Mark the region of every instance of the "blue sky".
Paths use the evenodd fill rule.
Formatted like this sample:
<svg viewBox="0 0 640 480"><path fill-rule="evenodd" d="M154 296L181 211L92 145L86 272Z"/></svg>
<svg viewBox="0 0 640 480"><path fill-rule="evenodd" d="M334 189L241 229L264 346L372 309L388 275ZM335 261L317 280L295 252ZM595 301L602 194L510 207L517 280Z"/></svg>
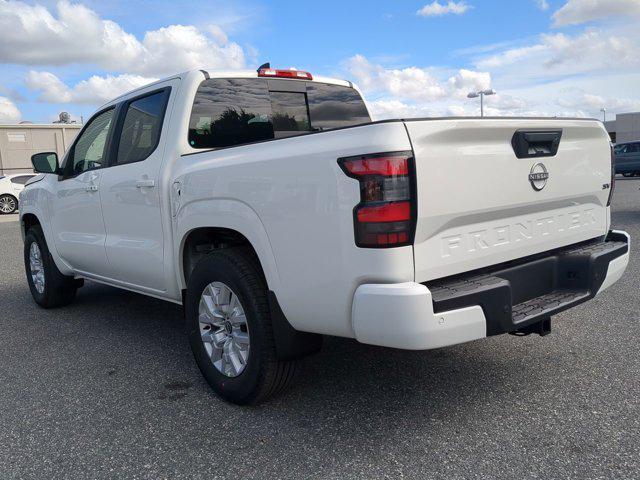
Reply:
<svg viewBox="0 0 640 480"><path fill-rule="evenodd" d="M600 108L606 107L611 118L616 112L640 110L640 33L635 26L640 19L640 0L532 0L496 1L466 0L289 2L285 1L90 1L79 2L61 1L21 2L0 0L0 122L53 120L62 109L86 119L96 107L113 96L157 78L189 68L227 69L254 68L265 60L278 67L294 67L320 74L351 79L361 87L376 117L477 114L478 103L465 98L469 90L493 87L499 94L487 100L488 113L498 115L560 115L601 116Z"/></svg>

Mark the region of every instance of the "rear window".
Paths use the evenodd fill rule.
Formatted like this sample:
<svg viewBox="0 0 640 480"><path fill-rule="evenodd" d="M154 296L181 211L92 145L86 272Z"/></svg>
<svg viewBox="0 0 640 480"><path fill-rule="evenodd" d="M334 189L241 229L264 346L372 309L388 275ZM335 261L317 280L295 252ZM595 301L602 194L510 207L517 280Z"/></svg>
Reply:
<svg viewBox="0 0 640 480"><path fill-rule="evenodd" d="M299 81L295 80L279 82L276 91L269 91L269 83L264 79L211 79L203 81L196 94L189 123L189 143L194 148L218 148L298 135L307 133L367 123L370 119L364 103L358 92L351 88L333 85ZM291 82L291 91L286 91L287 82Z"/></svg>
<svg viewBox="0 0 640 480"><path fill-rule="evenodd" d="M371 121L369 114L363 101L358 92L352 88L326 84L314 83L309 82L307 86L307 96L309 104L309 109L313 128L317 130L324 130L351 126L366 123Z"/></svg>

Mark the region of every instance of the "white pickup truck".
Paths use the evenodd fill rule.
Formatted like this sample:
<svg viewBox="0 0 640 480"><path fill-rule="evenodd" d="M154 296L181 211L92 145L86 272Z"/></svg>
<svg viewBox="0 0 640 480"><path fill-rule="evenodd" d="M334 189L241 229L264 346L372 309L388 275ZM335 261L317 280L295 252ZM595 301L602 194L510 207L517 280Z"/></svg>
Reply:
<svg viewBox="0 0 640 480"><path fill-rule="evenodd" d="M432 349L505 333L549 333L550 316L592 298L621 278L629 259L629 235L610 229L610 203L613 187L611 145L601 122L586 119L482 118L403 119L373 122L357 89L348 81L314 77L307 72L266 68L255 72L188 72L142 87L103 106L86 124L61 162L53 152L33 155L36 176L19 196L26 274L34 301L46 308L69 304L85 278L184 305L190 341L198 366L214 390L225 399L240 404L258 403L291 384L299 358L319 350L322 335L349 337L364 343L402 349Z"/></svg>

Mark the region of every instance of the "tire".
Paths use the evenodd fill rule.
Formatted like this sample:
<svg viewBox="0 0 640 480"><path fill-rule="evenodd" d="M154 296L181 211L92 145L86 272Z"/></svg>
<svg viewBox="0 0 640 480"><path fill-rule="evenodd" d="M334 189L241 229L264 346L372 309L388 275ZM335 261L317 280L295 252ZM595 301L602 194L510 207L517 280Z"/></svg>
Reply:
<svg viewBox="0 0 640 480"><path fill-rule="evenodd" d="M12 214L16 212L18 208L18 202L17 198L12 195L8 194L0 195L0 214Z"/></svg>
<svg viewBox="0 0 640 480"><path fill-rule="evenodd" d="M212 389L223 399L238 405L251 405L260 403L281 392L292 384L297 372L298 361L282 361L277 358L265 280L248 253L242 249L232 248L217 251L202 259L196 266L189 279L185 300L185 313L190 344L197 364ZM241 369L228 368L232 357L240 364ZM232 292L225 300L225 286ZM222 305L222 309L206 307L213 302L215 307ZM240 307L231 309L229 305L239 303ZM218 312L217 316L209 315L214 310ZM234 303L232 294L236 296L238 303ZM244 319L246 330L241 326ZM233 313L244 312L244 316ZM208 297L208 303L203 296Z"/></svg>
<svg viewBox="0 0 640 480"><path fill-rule="evenodd" d="M25 272L31 293L36 303L44 308L55 308L70 304L74 299L77 291L82 281L76 280L72 277L63 275L56 266L47 246L41 227L37 225L30 227L25 236L24 253ZM35 262L32 269L31 254L35 250L35 257L39 257L39 262ZM42 275L37 274L42 271Z"/></svg>

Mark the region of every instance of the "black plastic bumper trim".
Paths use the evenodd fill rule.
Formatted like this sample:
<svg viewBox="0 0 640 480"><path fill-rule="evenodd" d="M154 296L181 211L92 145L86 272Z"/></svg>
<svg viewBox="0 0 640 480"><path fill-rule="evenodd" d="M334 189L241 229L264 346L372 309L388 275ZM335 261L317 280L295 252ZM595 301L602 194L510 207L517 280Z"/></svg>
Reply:
<svg viewBox="0 0 640 480"><path fill-rule="evenodd" d="M593 298L605 280L609 263L628 252L627 236L611 231L606 237L500 265L448 278L424 283L431 291L435 313L477 305L481 305L487 321L487 336L516 331Z"/></svg>

